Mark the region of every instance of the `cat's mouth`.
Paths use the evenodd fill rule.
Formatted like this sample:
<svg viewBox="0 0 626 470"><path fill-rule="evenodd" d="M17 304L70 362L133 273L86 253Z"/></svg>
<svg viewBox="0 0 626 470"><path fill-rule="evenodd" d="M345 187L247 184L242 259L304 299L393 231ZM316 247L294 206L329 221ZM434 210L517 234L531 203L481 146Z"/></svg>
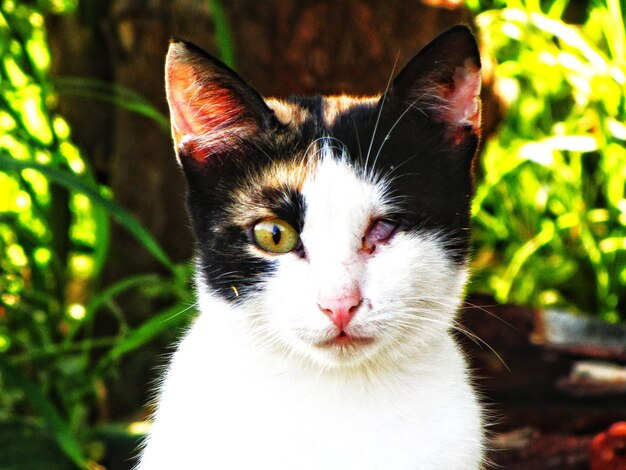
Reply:
<svg viewBox="0 0 626 470"><path fill-rule="evenodd" d="M342 347L347 346L361 346L373 343L373 338L355 336L349 334L342 329L335 337L325 341L317 345L324 348L340 346Z"/></svg>

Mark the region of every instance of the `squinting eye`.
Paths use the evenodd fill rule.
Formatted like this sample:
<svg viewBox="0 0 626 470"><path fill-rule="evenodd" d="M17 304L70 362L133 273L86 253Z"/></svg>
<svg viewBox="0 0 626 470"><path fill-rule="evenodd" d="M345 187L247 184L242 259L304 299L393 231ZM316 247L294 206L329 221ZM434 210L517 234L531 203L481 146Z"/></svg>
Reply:
<svg viewBox="0 0 626 470"><path fill-rule="evenodd" d="M362 239L362 249L371 255L375 250L377 244L382 243L390 239L396 231L398 224L392 221L380 219L374 222L370 227Z"/></svg>
<svg viewBox="0 0 626 470"><path fill-rule="evenodd" d="M289 252L297 248L299 243L299 236L296 230L290 224L283 220L277 218L264 220L256 224L253 229L253 234L254 240L258 247L268 252L280 254Z"/></svg>

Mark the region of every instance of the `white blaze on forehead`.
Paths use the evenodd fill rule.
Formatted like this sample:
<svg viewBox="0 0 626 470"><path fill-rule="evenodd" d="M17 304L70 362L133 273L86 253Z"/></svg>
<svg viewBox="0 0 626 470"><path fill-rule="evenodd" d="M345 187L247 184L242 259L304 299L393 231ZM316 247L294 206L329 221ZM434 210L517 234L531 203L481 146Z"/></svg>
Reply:
<svg viewBox="0 0 626 470"><path fill-rule="evenodd" d="M362 238L372 220L382 215L385 206L382 192L378 187L361 176L361 172L353 167L333 142L329 140L323 140L316 155L319 160L316 170L303 182L302 191L306 205L305 221L301 237L306 249L312 276L318 284L319 295L338 297L344 292L360 284L363 267L362 258L359 253Z"/></svg>

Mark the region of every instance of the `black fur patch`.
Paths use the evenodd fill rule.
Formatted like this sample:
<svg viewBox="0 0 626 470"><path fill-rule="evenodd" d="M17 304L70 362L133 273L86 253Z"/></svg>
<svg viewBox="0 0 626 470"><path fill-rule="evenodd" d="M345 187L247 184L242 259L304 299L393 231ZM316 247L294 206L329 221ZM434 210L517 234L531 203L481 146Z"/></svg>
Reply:
<svg viewBox="0 0 626 470"><path fill-rule="evenodd" d="M351 157L356 165L380 175L391 184L391 196L399 196L398 203L401 209L401 223L405 230L427 230L445 234L448 241L449 254L456 263L464 263L468 255L471 200L473 194L472 161L479 139L471 132L460 145L452 145L446 135L446 125L432 122L417 109L403 114L407 110L396 102L381 103L382 111L376 130L376 119L381 108L351 111L337 119L331 133L345 144Z"/></svg>
<svg viewBox="0 0 626 470"><path fill-rule="evenodd" d="M262 258L251 253L250 248L251 241L250 232L253 224L259 220L253 217L247 222L233 216L233 206L244 212L250 207L249 213L253 215L258 207L264 207L269 214L287 221L297 230L301 232L304 222L306 203L297 188L285 185L279 188L256 185L255 181L262 181L272 165L283 160L288 160L295 154L303 154L309 142L285 129L276 128L256 142L229 154L211 156L211 163L200 164L194 159L181 158L189 186L188 199L188 208L197 242L198 258L202 274L210 287L223 298L234 301L240 301L253 294L272 273L276 260ZM244 204L235 195L242 191L247 192Z"/></svg>

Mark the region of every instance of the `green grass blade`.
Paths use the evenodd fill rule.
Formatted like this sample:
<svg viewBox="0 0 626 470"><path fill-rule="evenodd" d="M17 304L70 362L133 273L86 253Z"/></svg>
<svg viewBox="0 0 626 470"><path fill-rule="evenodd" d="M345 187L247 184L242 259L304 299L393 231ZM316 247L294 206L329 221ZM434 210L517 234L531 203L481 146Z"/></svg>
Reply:
<svg viewBox="0 0 626 470"><path fill-rule="evenodd" d="M234 47L231 30L229 24L226 13L220 0L209 0L209 3L213 17L215 28L215 36L220 58L225 64L234 69L235 68Z"/></svg>
<svg viewBox="0 0 626 470"><path fill-rule="evenodd" d="M95 294L87 308L88 312L93 312L99 309L103 305L110 301L121 294L131 289L164 283L165 281L155 274L142 274L129 277L115 283L104 290Z"/></svg>
<svg viewBox="0 0 626 470"><path fill-rule="evenodd" d="M547 16L548 16L554 19L560 19L563 15L565 11L569 4L569 0L554 0L552 4L548 7L548 11Z"/></svg>
<svg viewBox="0 0 626 470"><path fill-rule="evenodd" d="M117 360L126 354L138 348L147 343L160 334L174 327L182 324L189 320L189 316L196 305L188 302L181 302L161 312L144 323L139 327L133 331L108 352L98 365L98 369L104 368L109 364Z"/></svg>
<svg viewBox="0 0 626 470"><path fill-rule="evenodd" d="M49 180L61 185L70 190L80 192L89 197L92 202L101 206L119 223L131 233L142 245L150 253L173 273L177 272L173 263L154 238L133 215L114 201L101 195L97 188L69 173L39 163L28 161L19 161L0 154L0 169L5 170L20 171L26 169L33 169L45 175Z"/></svg>
<svg viewBox="0 0 626 470"><path fill-rule="evenodd" d="M626 65L626 20L620 0L607 0L608 23L605 32L608 46L610 48L614 58L622 65Z"/></svg>
<svg viewBox="0 0 626 470"><path fill-rule="evenodd" d="M107 211L101 206L94 206L94 210L92 212L95 223L95 239L97 242L94 246L94 277L97 277L101 273L109 253L110 239L110 235L109 220L107 216Z"/></svg>
<svg viewBox="0 0 626 470"><path fill-rule="evenodd" d="M75 470L76 466L62 451L46 429L33 423L17 419L3 419L0 423L0 470Z"/></svg>
<svg viewBox="0 0 626 470"><path fill-rule="evenodd" d="M159 284L163 285L165 281L155 274L141 274L123 279L110 286L101 292L96 293L87 306L87 311L85 316L81 322L77 322L72 325L64 339L64 345L69 345L80 330L102 306L110 302L116 297L132 289Z"/></svg>
<svg viewBox="0 0 626 470"><path fill-rule="evenodd" d="M551 221L545 220L542 228L540 232L521 246L514 255L501 280L501 283L496 292L498 300L502 302L506 302L510 301L509 296L515 281L524 264L544 246L553 239L555 230L554 225Z"/></svg>
<svg viewBox="0 0 626 470"><path fill-rule="evenodd" d="M142 96L134 91L121 85L107 82L91 78L71 77L58 77L53 80L60 95L88 98L107 102L148 118L156 122L164 131L169 131L169 121L167 117Z"/></svg>
<svg viewBox="0 0 626 470"><path fill-rule="evenodd" d="M78 467L88 469L88 463L83 454L79 443L65 422L52 403L45 397L36 384L26 377L17 369L7 363L4 357L0 357L0 371L4 381L11 384L22 391L33 407L41 417L52 434L55 440L61 449Z"/></svg>

